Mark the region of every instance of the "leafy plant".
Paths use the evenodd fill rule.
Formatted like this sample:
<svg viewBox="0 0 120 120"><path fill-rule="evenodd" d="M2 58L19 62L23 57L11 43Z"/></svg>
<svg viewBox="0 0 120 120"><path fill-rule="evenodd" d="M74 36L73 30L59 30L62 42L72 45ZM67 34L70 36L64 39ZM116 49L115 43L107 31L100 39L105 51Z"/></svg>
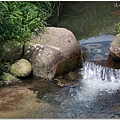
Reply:
<svg viewBox="0 0 120 120"><path fill-rule="evenodd" d="M14 44L15 41L18 41L24 44L27 40L28 41L31 34L37 31L38 32L42 32L44 27L47 25L46 21L52 14L52 9L51 2L46 1L42 2L44 1L0 1L0 44L7 41L8 42L11 44ZM6 62L2 62L2 58L0 58L0 85L2 85L2 81L1 76L4 70L5 72L6 70ZM4 49L0 48L0 52L1 51Z"/></svg>
<svg viewBox="0 0 120 120"><path fill-rule="evenodd" d="M40 31L42 31L46 24L46 20L50 17L52 13L52 9L51 4L50 2L34 2L18 1L20 2L12 1L3 1L1 2L0 3L0 9L1 7L0 14L0 40L5 41L5 40L9 40L11 41L13 40L24 41L28 40L29 37L34 30L37 29Z"/></svg>

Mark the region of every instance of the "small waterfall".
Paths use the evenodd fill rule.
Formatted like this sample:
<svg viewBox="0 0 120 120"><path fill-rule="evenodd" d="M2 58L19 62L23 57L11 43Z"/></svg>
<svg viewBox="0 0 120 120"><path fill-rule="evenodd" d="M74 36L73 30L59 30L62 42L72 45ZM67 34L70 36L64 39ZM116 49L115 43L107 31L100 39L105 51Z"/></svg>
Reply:
<svg viewBox="0 0 120 120"><path fill-rule="evenodd" d="M118 82L120 78L120 70L119 69L115 69L106 67L102 67L101 65L98 65L94 63L90 62L85 62L83 66L83 75L86 80L86 76L88 79L92 79L90 78L94 79L98 79L100 81L107 81L116 82L114 81Z"/></svg>
<svg viewBox="0 0 120 120"><path fill-rule="evenodd" d="M106 92L110 94L116 91L120 88L120 71L119 69L115 69L106 67L102 67L101 65L98 65L94 63L90 62L85 62L83 65L83 67L81 71L80 69L80 74L82 70L82 72L83 78L81 82L80 83L80 87L77 91L77 98L80 102L81 100L83 101L88 100L92 100L96 98L96 96L102 94L104 92Z"/></svg>
<svg viewBox="0 0 120 120"><path fill-rule="evenodd" d="M109 109L113 107L112 106L120 104L120 90L119 92L120 86L120 70L116 69L109 68L101 66L91 62L85 62L82 69L79 70L78 74L82 74L83 78L80 77L80 80L73 85L62 88L60 91L51 93L52 94L46 94L42 99L43 102L48 103L49 106L45 107L43 110L39 110L37 113L37 116L41 115L45 117L43 118L86 118L111 118L111 114L113 117L114 115L113 109Z"/></svg>

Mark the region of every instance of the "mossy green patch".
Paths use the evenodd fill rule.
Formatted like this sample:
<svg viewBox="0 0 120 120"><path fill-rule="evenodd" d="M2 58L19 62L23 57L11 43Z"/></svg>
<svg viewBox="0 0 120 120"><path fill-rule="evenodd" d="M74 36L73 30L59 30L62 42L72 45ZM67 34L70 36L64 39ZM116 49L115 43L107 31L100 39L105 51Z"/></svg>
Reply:
<svg viewBox="0 0 120 120"><path fill-rule="evenodd" d="M28 76L31 72L32 71L32 67L29 61L28 61L24 59L21 59L16 62L17 63L12 64L12 66L10 68L11 75L12 74L15 76L20 77L24 77Z"/></svg>
<svg viewBox="0 0 120 120"><path fill-rule="evenodd" d="M9 73L3 72L3 73L2 77L4 81L10 81L18 79Z"/></svg>

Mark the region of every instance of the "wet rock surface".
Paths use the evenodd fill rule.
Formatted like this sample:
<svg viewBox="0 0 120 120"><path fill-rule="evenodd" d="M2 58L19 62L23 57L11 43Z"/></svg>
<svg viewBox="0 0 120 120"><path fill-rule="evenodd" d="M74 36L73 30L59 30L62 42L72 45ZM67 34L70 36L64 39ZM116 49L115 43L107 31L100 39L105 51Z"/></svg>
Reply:
<svg viewBox="0 0 120 120"><path fill-rule="evenodd" d="M69 73L64 75L64 76L57 77L54 79L53 80L58 86L62 87L69 86L74 84L78 81L82 79L82 75L77 73L79 72L77 70L73 72L71 72Z"/></svg>
<svg viewBox="0 0 120 120"><path fill-rule="evenodd" d="M116 61L120 61L120 34L117 34L113 39L110 46L110 53L114 60Z"/></svg>
<svg viewBox="0 0 120 120"><path fill-rule="evenodd" d="M56 84L62 87L67 86L74 84L74 81L65 79L60 78L62 79L53 79L58 83Z"/></svg>
<svg viewBox="0 0 120 120"><path fill-rule="evenodd" d="M110 46L110 53L113 58L115 61L119 61L120 59L120 34L117 34L113 39Z"/></svg>

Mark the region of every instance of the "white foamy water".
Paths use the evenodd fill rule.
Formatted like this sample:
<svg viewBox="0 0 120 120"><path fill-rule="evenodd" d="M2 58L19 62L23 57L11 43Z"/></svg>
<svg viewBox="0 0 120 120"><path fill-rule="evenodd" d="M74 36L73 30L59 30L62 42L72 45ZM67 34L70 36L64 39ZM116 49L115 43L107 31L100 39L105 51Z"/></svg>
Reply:
<svg viewBox="0 0 120 120"><path fill-rule="evenodd" d="M80 89L77 90L77 100L82 101L86 101L87 99L87 101L95 99L97 95L101 95L103 92L107 92L107 93L111 94L115 92L119 89L120 89L120 71L119 69L115 69L111 68L103 67L100 65L96 65L95 63L89 62L85 62L83 66L82 71L83 78L80 84Z"/></svg>

